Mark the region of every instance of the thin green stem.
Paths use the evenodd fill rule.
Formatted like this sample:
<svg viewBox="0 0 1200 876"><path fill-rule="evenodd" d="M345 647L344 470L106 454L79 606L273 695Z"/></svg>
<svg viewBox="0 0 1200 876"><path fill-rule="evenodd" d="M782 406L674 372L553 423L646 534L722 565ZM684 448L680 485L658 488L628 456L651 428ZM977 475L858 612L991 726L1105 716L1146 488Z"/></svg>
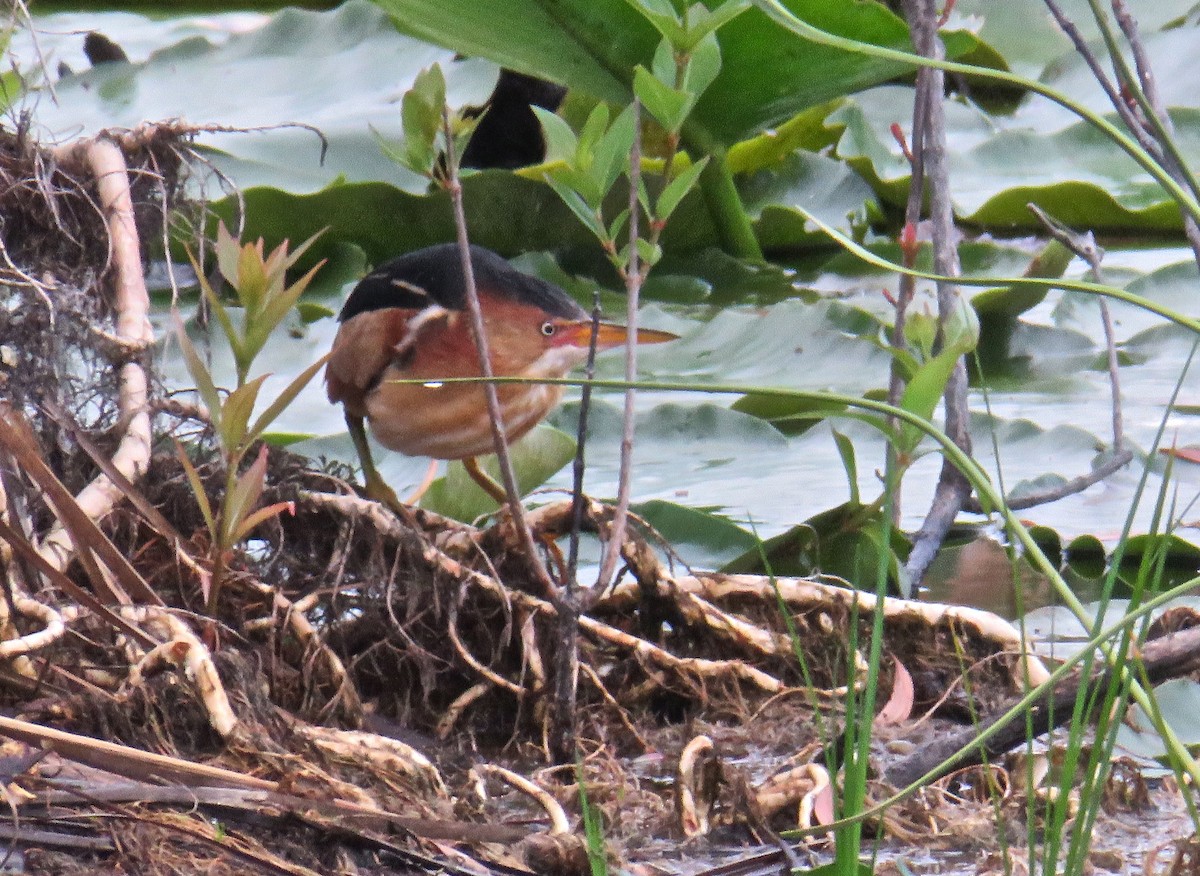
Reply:
<svg viewBox="0 0 1200 876"><path fill-rule="evenodd" d="M763 254L750 221L733 180L725 149L718 147L710 151L711 159L700 174L699 185L716 229L722 248L734 257L762 261Z"/></svg>
<svg viewBox="0 0 1200 876"><path fill-rule="evenodd" d="M1162 317L1200 335L1200 320L1123 289L1094 282L1032 277L952 277L905 267L876 254L840 232L797 203L793 208L839 244L844 249L869 264L905 275L937 282L953 282L960 285L976 287L993 287L1004 286L1018 288L1055 289L1078 291L1126 302Z"/></svg>

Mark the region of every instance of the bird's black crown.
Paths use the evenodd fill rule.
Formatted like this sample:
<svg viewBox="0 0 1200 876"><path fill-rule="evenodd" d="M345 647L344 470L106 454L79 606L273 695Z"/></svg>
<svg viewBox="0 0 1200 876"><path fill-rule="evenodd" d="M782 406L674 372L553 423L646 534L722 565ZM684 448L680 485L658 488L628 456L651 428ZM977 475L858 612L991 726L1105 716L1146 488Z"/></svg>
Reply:
<svg viewBox="0 0 1200 876"><path fill-rule="evenodd" d="M388 308L422 309L435 304L450 310L465 310L466 297L461 258L456 244L440 244L409 253L379 265L362 279L350 294L339 316L343 322L361 313ZM541 309L550 315L570 319L587 319L587 312L556 285L518 271L499 255L483 247L471 246L471 264L477 288Z"/></svg>

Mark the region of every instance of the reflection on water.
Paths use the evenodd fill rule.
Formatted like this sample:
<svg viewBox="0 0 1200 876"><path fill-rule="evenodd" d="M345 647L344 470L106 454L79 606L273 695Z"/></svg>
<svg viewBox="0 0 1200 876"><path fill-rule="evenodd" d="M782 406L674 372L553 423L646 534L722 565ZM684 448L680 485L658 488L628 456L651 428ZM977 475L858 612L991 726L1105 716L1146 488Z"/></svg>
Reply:
<svg viewBox="0 0 1200 876"><path fill-rule="evenodd" d="M973 607L990 611L1012 621L1029 612L1056 602L1049 580L1036 572L1029 563L1018 557L1015 562L1011 561L1007 549L993 538L982 536L964 545L943 550L929 571L926 581L928 590L923 597L930 601ZM1081 580L1072 584L1087 590L1095 590L1095 582ZM1083 599L1091 598L1076 590Z"/></svg>

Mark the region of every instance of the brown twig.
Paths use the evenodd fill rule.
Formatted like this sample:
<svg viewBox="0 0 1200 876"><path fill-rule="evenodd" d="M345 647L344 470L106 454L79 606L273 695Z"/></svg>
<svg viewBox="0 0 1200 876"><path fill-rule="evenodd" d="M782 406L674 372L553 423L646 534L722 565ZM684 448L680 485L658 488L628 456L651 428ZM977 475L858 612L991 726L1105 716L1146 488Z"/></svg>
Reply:
<svg viewBox="0 0 1200 876"><path fill-rule="evenodd" d="M478 354L482 376L486 378L494 377L486 331L481 312L471 259L461 181L459 176L449 106L443 105L442 111L445 140L447 176L445 184L451 198L465 286L467 310L472 333ZM538 585L547 597L554 597L556 588L543 562L525 522L523 509L510 455L497 390L493 383L485 382L483 386L491 423L494 445L508 502L508 509Z"/></svg>
<svg viewBox="0 0 1200 876"><path fill-rule="evenodd" d="M922 159L929 187L930 217L935 270L940 275L954 277L960 273L950 192L943 99L944 75L940 70L928 67L929 75L923 81L925 90L916 96L926 104L926 124L921 144ZM906 567L911 586L916 587L922 579L971 489L966 477L948 460L944 460L933 500L914 542ZM960 359L948 380L944 393L945 431L957 446L969 454L971 443L968 429L967 378L965 364ZM946 51L937 33L938 12L932 0L904 0L904 9L918 54L935 59L943 59ZM956 308L966 306L955 284L938 282L939 347L942 329Z"/></svg>

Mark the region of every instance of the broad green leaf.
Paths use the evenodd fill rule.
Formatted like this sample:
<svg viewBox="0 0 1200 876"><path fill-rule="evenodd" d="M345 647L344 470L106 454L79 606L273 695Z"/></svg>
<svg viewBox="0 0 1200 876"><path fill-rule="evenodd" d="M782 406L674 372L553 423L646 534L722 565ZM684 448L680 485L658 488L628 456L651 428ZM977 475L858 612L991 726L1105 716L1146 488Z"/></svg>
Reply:
<svg viewBox="0 0 1200 876"><path fill-rule="evenodd" d="M837 575L847 580L853 586L873 590L881 555L888 568L889 579L896 582L899 563L907 553L908 546L902 535L894 531L892 543L886 546L880 541L879 508L849 502L816 514L802 524L772 538L726 565L721 571L728 573L765 574L764 555L773 575L800 576L818 573Z"/></svg>
<svg viewBox="0 0 1200 876"><path fill-rule="evenodd" d="M753 548L756 543L754 535L725 516L711 509L690 507L658 499L632 505L631 509L653 527L659 535L693 565L705 568L716 567Z"/></svg>
<svg viewBox="0 0 1200 876"><path fill-rule="evenodd" d="M551 111L541 107L533 106L531 108L539 120L547 147L546 161L573 161L576 155L578 147L578 139L574 132L563 118Z"/></svg>
<svg viewBox="0 0 1200 876"><path fill-rule="evenodd" d="M510 454L520 491L523 495L539 486L573 459L575 451L575 440L565 433L546 425L541 425L510 447ZM459 462L451 462L446 475L435 481L420 503L422 507L468 523L498 509L498 504L473 481ZM498 480L499 470L495 457L490 456L480 460L482 469Z"/></svg>
<svg viewBox="0 0 1200 876"><path fill-rule="evenodd" d="M979 22L979 38L1000 52L1013 71L1034 78L1039 77L1053 61L1056 65L1071 64L1076 54L1069 37L1057 26L1051 26L1044 0L1005 0L1001 4L989 0L959 0L955 7L955 15ZM1150 34L1190 13L1194 7L1194 0L1156 0L1131 4L1143 36ZM1079 29L1084 40L1090 42L1096 40L1099 34L1088 0L1060 0L1059 5ZM1168 57L1161 54L1151 53L1160 78L1159 63Z"/></svg>
<svg viewBox="0 0 1200 876"><path fill-rule="evenodd" d="M930 419L944 392L947 381L963 354L958 348L948 347L920 366L908 382L901 399L900 407L926 420ZM898 445L902 452L909 453L916 448L925 434L916 427L906 423L901 428Z"/></svg>
<svg viewBox="0 0 1200 876"><path fill-rule="evenodd" d="M678 132L694 102L693 97L687 92L674 89L660 82L656 77L643 67L639 66L635 71L634 82L634 91L647 111L668 131Z"/></svg>
<svg viewBox="0 0 1200 876"><path fill-rule="evenodd" d="M618 104L629 102L633 72L637 64L649 68L662 35L672 36L663 11L653 24L642 9L625 0L498 0L485 4L467 0L377 0L394 17L401 31L472 56L482 56L510 68L584 90L596 98ZM699 100L691 123L697 140L731 144L784 121L804 109L890 79L911 69L906 65L807 43L777 26L758 10L750 9L727 21L717 33L723 60L721 72ZM786 6L803 19L826 31L896 48L910 47L905 23L879 3L831 3L826 0L787 0ZM949 57L957 57L979 45L973 36L962 32L943 33ZM696 40L740 10L736 4L710 14L694 34Z"/></svg>
<svg viewBox="0 0 1200 876"><path fill-rule="evenodd" d="M268 184L299 192L314 192L338 179L387 180L410 191L424 191L427 180L397 166L377 149L371 127L391 143L403 138L398 100L420 70L439 62L445 71L448 99L454 107L483 105L496 83L497 67L481 59L455 60L454 53L399 34L383 11L365 0L350 0L324 12L290 8L271 14L206 15L185 20L96 12L54 15L39 20L39 44L56 57L80 56L81 33L98 28L138 52L132 65L102 64L59 79L54 85L55 99L38 102L38 127L65 136L88 136L113 127L133 129L147 121L182 118L198 128L195 147L239 188ZM105 96L105 86L121 76L131 80L132 85L120 99ZM209 182L211 195L222 196L216 173Z"/></svg>
<svg viewBox="0 0 1200 876"><path fill-rule="evenodd" d="M1166 724L1171 727L1185 745L1194 746L1200 744L1200 726L1195 719L1200 710L1200 684L1189 678L1177 678L1164 682L1153 689L1154 700ZM1157 731L1155 720L1138 705L1132 705L1127 720L1118 728L1116 742L1118 749L1141 757L1166 759L1167 754L1161 734Z"/></svg>

